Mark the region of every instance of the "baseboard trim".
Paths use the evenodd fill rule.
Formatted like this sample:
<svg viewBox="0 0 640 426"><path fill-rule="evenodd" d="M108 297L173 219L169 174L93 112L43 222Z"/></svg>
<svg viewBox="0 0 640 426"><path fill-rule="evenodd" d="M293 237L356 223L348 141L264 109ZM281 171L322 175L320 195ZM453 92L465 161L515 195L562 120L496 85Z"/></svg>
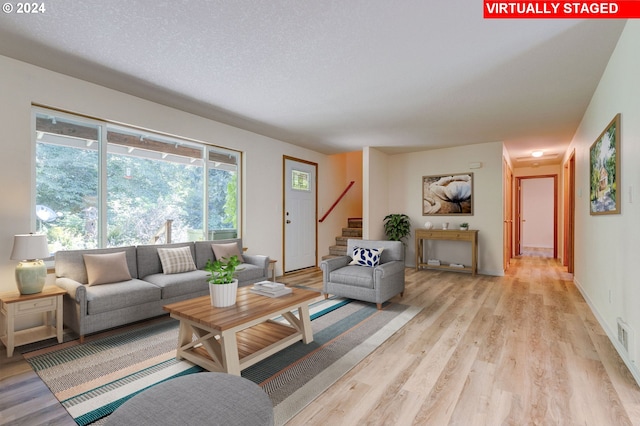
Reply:
<svg viewBox="0 0 640 426"><path fill-rule="evenodd" d="M604 319L600 314L596 307L578 280L574 276L574 283L578 289L601 326L617 352L631 373L638 385L640 385L640 371L636 365L632 362L624 348L618 341L617 336L617 332L615 333L610 328Z"/></svg>

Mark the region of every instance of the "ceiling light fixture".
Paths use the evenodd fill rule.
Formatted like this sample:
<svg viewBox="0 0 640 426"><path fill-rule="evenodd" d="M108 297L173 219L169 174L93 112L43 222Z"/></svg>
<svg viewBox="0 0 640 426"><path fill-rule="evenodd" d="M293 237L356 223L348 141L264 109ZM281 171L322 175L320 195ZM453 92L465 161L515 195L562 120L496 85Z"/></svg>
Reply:
<svg viewBox="0 0 640 426"><path fill-rule="evenodd" d="M542 156L543 156L543 151L539 150L538 151L534 151L530 154L534 157L538 158Z"/></svg>

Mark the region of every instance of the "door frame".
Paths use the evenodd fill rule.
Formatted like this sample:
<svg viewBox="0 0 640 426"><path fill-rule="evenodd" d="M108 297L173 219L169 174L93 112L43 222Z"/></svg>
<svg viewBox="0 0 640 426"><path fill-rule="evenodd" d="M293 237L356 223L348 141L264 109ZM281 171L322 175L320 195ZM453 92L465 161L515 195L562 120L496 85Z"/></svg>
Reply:
<svg viewBox="0 0 640 426"><path fill-rule="evenodd" d="M504 176L503 201L504 205L503 218L504 223L503 230L503 270L505 271L509 268L511 260L513 256L513 171L504 157L503 160L503 178Z"/></svg>
<svg viewBox="0 0 640 426"><path fill-rule="evenodd" d="M522 176L516 177L516 212L515 235L517 255L519 257L522 253L522 245L521 241L522 231L522 180L531 179L554 178L554 196L553 200L554 218L553 233L554 237L553 248L553 257L554 259L558 257L558 190L558 174L549 174L547 175Z"/></svg>
<svg viewBox="0 0 640 426"><path fill-rule="evenodd" d="M294 157L283 155L282 168L282 250L282 269L283 275L286 275L286 225L285 227L286 215L286 164L287 160L306 164L315 167L315 177L316 181L314 186L315 190L315 210L314 217L315 259L313 268L316 268L318 264L318 185L318 163ZM296 271L291 271L288 273L298 272Z"/></svg>
<svg viewBox="0 0 640 426"><path fill-rule="evenodd" d="M567 272L574 273L575 238L575 196L576 192L575 183L575 148L570 154L567 161L564 166L564 202L563 243L564 247L563 256L563 266L567 266Z"/></svg>

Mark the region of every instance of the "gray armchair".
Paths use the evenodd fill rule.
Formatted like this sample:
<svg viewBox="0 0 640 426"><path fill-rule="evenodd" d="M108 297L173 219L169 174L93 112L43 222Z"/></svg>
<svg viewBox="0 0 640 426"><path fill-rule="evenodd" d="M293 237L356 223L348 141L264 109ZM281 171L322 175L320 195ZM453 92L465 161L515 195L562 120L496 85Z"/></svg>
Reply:
<svg viewBox="0 0 640 426"><path fill-rule="evenodd" d="M382 303L398 294L403 295L405 284L404 248L402 243L398 241L381 241L348 239L347 244L347 255L322 261L320 266L323 272L323 292L326 299L329 294L378 304L376 308L381 309ZM380 258L380 264L374 267L355 265L348 265L351 261L354 247L369 249L383 248Z"/></svg>

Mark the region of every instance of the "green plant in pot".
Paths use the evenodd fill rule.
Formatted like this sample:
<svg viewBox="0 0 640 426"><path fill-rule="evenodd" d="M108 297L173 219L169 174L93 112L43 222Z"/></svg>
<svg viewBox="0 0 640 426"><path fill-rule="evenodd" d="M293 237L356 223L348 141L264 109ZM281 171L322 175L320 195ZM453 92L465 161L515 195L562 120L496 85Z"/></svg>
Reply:
<svg viewBox="0 0 640 426"><path fill-rule="evenodd" d="M235 254L228 259L224 258L218 259L214 261L208 260L203 270L212 273L208 279L212 306L217 307L222 307L231 306L236 303L237 287L238 281L235 277L236 271L240 269L238 267L241 263Z"/></svg>
<svg viewBox="0 0 640 426"><path fill-rule="evenodd" d="M469 228L469 224L466 222L464 222L459 225L461 231L462 230L468 230Z"/></svg>
<svg viewBox="0 0 640 426"><path fill-rule="evenodd" d="M410 220L408 216L404 214L388 214L384 219L384 230L386 235L389 240L394 241L400 241L404 244L407 244L403 240L410 235L411 224Z"/></svg>

